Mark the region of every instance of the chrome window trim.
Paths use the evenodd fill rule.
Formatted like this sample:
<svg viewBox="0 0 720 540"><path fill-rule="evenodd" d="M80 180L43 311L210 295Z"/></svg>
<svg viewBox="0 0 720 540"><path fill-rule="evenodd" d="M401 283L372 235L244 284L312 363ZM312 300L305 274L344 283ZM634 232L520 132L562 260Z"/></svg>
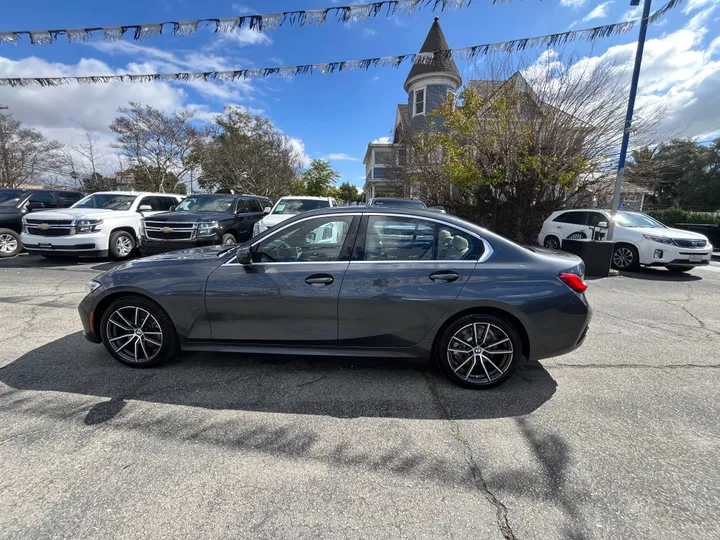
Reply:
<svg viewBox="0 0 720 540"><path fill-rule="evenodd" d="M420 262L435 263L468 263L473 265L487 261L492 255L494 251L491 244L484 238L469 230L443 220L422 216L409 216L405 214L384 213L376 212L356 212L358 213L326 214L328 216L335 216L339 217L352 216L382 216L397 217L423 220L433 222L452 227L472 236L483 243L484 249L482 256L476 260L424 260L404 259L389 261L322 261L274 262L252 263L252 265L276 265L299 264L351 264L355 263L366 264L374 264L379 263L383 264L394 263L416 263ZM273 228L272 234L251 244L249 249L251 249L261 242L268 239L290 226L307 220L320 218L325 216L309 216L285 225L277 229ZM244 266L236 262L236 258L232 256L229 261L225 262L222 266Z"/></svg>

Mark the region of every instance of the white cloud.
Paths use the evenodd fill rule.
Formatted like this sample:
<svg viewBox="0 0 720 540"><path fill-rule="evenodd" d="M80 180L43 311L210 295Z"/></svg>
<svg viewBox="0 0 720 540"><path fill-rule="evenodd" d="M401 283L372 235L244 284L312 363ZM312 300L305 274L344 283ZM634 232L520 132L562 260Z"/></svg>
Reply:
<svg viewBox="0 0 720 540"><path fill-rule="evenodd" d="M609 6L613 3L613 0L609 0L598 5L584 17L583 17L582 21L585 22L596 19L604 18L607 14Z"/></svg>
<svg viewBox="0 0 720 540"><path fill-rule="evenodd" d="M363 31L363 35L367 37L373 37L377 35L377 31L373 29L369 28L363 28L362 31Z"/></svg>
<svg viewBox="0 0 720 540"><path fill-rule="evenodd" d="M321 156L321 159L332 160L357 161L360 161L360 159L349 155L345 153L330 153L325 155Z"/></svg>
<svg viewBox="0 0 720 540"><path fill-rule="evenodd" d="M243 14L255 13L255 10L251 8L237 3L233 3L231 6L234 11L242 15Z"/></svg>
<svg viewBox="0 0 720 540"><path fill-rule="evenodd" d="M560 0L561 5L567 7L569 7L576 10L583 6L588 1L586 0Z"/></svg>
<svg viewBox="0 0 720 540"><path fill-rule="evenodd" d="M390 137L386 136L384 136L372 141L372 144L386 144L391 142L390 139Z"/></svg>
<svg viewBox="0 0 720 540"><path fill-rule="evenodd" d="M301 139L297 138L290 137L289 139L291 145L299 156L301 156L302 165L305 167L309 166L312 160L305 152L305 145Z"/></svg>
<svg viewBox="0 0 720 540"><path fill-rule="evenodd" d="M642 9L641 5L636 7L632 7L626 11L623 15L621 19L622 21L626 21L640 19L642 14Z"/></svg>
<svg viewBox="0 0 720 540"><path fill-rule="evenodd" d="M247 27L244 27L231 33L223 33L218 41L229 40L235 42L241 46L248 45L269 45L273 43L273 41L266 33L253 30Z"/></svg>

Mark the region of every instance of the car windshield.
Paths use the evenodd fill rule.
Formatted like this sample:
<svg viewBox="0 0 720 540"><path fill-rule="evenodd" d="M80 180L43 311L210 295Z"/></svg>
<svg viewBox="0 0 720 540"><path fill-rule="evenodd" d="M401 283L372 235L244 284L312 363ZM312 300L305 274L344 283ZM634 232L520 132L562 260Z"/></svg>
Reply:
<svg viewBox="0 0 720 540"><path fill-rule="evenodd" d="M137 197L136 195L108 194L94 194L86 197L75 204L71 208L85 208L106 209L118 211L129 210L133 203Z"/></svg>
<svg viewBox="0 0 720 540"><path fill-rule="evenodd" d="M649 216L644 214L620 212L616 215L615 219L618 224L625 227L634 228L638 227L647 228L666 228L666 226Z"/></svg>
<svg viewBox="0 0 720 540"><path fill-rule="evenodd" d="M195 197L188 197L176 206L176 211L213 212L232 213L235 202L235 198L229 197L205 196L199 196Z"/></svg>
<svg viewBox="0 0 720 540"><path fill-rule="evenodd" d="M421 201L405 200L397 200L387 199L385 200L374 200L371 206L395 207L410 208L423 209L427 208L425 204Z"/></svg>
<svg viewBox="0 0 720 540"><path fill-rule="evenodd" d="M280 200L275 208L272 212L274 214L297 214L316 209L329 207L330 205L329 200L303 199L287 199L285 200Z"/></svg>
<svg viewBox="0 0 720 540"><path fill-rule="evenodd" d="M0 190L0 206L5 207L14 207L26 196L26 192L19 190Z"/></svg>

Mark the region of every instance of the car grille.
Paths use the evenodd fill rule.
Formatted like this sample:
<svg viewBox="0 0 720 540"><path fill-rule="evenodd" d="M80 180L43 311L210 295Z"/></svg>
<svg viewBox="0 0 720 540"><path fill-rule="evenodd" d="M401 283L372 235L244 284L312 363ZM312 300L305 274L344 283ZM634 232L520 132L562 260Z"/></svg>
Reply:
<svg viewBox="0 0 720 540"><path fill-rule="evenodd" d="M54 237L71 236L75 234L74 222L71 220L52 220L26 219L25 221L27 230L29 234L40 236Z"/></svg>
<svg viewBox="0 0 720 540"><path fill-rule="evenodd" d="M676 239L673 239L674 243L679 247L688 248L692 248L694 247L698 248L702 248L706 247L707 243L705 240Z"/></svg>
<svg viewBox="0 0 720 540"><path fill-rule="evenodd" d="M144 226L145 234L147 238L155 240L164 240L175 241L190 240L195 238L197 224L193 222L171 222L145 221Z"/></svg>

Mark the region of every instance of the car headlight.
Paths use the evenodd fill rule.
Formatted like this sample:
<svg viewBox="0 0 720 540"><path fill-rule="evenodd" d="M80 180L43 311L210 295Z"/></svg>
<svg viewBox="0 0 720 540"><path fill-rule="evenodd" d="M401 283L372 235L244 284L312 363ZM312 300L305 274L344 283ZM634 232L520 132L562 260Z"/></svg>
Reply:
<svg viewBox="0 0 720 540"><path fill-rule="evenodd" d="M664 244L668 244L671 245L675 243L670 238L658 236L648 235L644 234L643 237L647 240L648 240Z"/></svg>
<svg viewBox="0 0 720 540"><path fill-rule="evenodd" d="M100 226L104 221L101 219L84 219L76 222L76 233L79 234L87 233L96 232L100 230Z"/></svg>
<svg viewBox="0 0 720 540"><path fill-rule="evenodd" d="M94 280L90 280L85 284L85 288L86 294L90 294L91 293L97 289L102 286L99 282Z"/></svg>
<svg viewBox="0 0 720 540"><path fill-rule="evenodd" d="M210 236L214 235L217 230L219 226L218 221L213 221L209 222L203 222L199 223L198 228L198 236Z"/></svg>

